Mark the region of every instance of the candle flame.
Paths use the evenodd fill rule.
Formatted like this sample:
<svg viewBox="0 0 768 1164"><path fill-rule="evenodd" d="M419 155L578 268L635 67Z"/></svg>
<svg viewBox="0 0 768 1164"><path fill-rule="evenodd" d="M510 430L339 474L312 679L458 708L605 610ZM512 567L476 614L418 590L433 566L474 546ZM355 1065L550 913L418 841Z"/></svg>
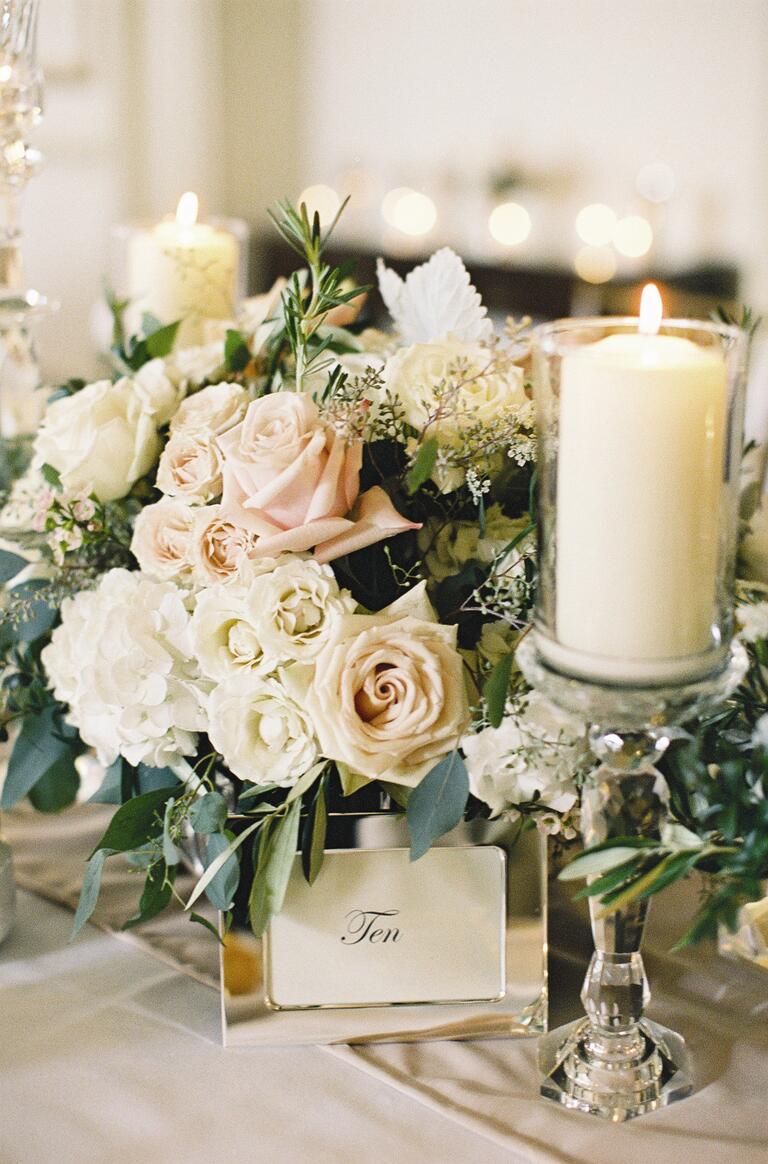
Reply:
<svg viewBox="0 0 768 1164"><path fill-rule="evenodd" d="M184 228L191 227L196 223L198 215L198 197L194 192L188 191L181 195L176 210L176 221L179 227Z"/></svg>
<svg viewBox="0 0 768 1164"><path fill-rule="evenodd" d="M660 329L663 313L663 306L661 296L657 286L653 282L644 286L641 296L638 331L642 334L649 335L656 335Z"/></svg>

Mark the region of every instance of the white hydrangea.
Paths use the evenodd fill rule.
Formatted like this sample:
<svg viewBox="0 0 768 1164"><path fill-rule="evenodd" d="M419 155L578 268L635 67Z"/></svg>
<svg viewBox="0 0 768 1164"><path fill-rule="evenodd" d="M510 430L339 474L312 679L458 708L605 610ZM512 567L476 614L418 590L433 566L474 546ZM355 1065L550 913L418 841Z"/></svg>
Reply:
<svg viewBox="0 0 768 1164"><path fill-rule="evenodd" d="M490 807L494 816L514 806L536 800L541 806L559 812L569 812L577 802L577 791L574 779L586 756L585 726L576 718L557 711L538 693L532 692L526 698L518 713L506 715L498 730L490 727L464 737L461 743L469 773L471 793Z"/></svg>
<svg viewBox="0 0 768 1164"><path fill-rule="evenodd" d="M117 568L104 575L95 591L82 591L62 603L62 621L41 656L56 697L70 706L69 721L76 727L85 743L95 748L100 761L107 766L121 754L131 764L143 763L157 768L172 765L196 751L197 733L207 728L199 670L193 654L190 621L183 594L173 583L153 581L141 574Z"/></svg>
<svg viewBox="0 0 768 1164"><path fill-rule="evenodd" d="M736 607L735 614L737 621L740 625L739 637L744 641L749 643L768 638L768 601L754 604L741 604Z"/></svg>

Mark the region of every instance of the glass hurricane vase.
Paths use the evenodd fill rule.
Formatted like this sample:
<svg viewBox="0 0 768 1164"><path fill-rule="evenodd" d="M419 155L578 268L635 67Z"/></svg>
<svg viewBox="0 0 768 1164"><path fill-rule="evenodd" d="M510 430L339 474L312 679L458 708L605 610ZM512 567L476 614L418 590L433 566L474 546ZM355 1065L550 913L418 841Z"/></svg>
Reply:
<svg viewBox="0 0 768 1164"><path fill-rule="evenodd" d="M656 764L679 725L715 709L737 685L746 670L745 651L733 641L733 595L742 432L745 338L738 327L681 320L661 322L661 302L655 319L575 319L543 325L534 332L532 369L539 438L538 581L534 627L518 649L516 658L528 682L556 706L584 720L597 764L582 790L583 835L587 847L621 837L658 838L669 793ZM565 1105L617 1122L642 1114L689 1094L691 1079L682 1038L644 1018L649 992L640 950L648 901L616 901L606 909L594 897L590 902L595 950L581 994L587 1016L545 1037L541 1043L542 1094Z"/></svg>

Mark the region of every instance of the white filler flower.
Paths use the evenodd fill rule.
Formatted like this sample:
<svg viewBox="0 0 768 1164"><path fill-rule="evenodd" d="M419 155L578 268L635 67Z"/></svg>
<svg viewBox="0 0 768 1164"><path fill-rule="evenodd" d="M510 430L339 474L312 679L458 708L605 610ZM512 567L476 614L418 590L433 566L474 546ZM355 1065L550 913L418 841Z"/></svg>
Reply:
<svg viewBox="0 0 768 1164"><path fill-rule="evenodd" d="M557 712L535 691L527 696L519 715L506 715L498 729L488 727L478 733L465 736L461 743L469 773L471 793L491 807L494 817L510 808L536 799L543 807L566 813L578 800L574 776L584 759L586 749L584 725L573 717Z"/></svg>
<svg viewBox="0 0 768 1164"><path fill-rule="evenodd" d="M197 664L193 656L189 617L182 594L172 582L156 582L139 573L116 568L104 575L98 587L64 600L61 620L42 656L56 698L70 705L69 721L77 728L84 742L95 748L101 762L108 765L121 755L131 763L164 768L195 752L198 732L206 729Z"/></svg>

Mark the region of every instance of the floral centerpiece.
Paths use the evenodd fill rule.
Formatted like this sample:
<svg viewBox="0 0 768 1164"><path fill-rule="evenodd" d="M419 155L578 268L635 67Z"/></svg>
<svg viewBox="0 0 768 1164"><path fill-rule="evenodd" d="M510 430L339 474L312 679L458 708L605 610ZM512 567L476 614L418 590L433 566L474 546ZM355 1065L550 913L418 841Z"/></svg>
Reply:
<svg viewBox="0 0 768 1164"><path fill-rule="evenodd" d="M114 377L89 384L72 380L52 398L34 442L30 469L14 486L4 512L4 536L17 538L31 564L6 552L2 565L10 584L3 612L5 680L4 723L18 731L5 785L5 805L27 794L39 808L58 808L77 794L79 755L94 751L107 773L94 799L121 804L88 866L78 926L94 907L103 862L119 852L147 872L136 922L154 916L172 897L181 848L192 832L205 836L208 867L196 887L224 911L233 903L245 844L254 853L249 922L258 934L280 906L296 849L311 880L321 867L328 807L372 786L407 814L414 858L466 815L528 812L547 828L573 834L576 796L568 725L553 721L513 673L511 648L526 626L534 572L530 495L535 447L532 406L526 389L524 327L511 322L498 337L460 259L445 248L403 280L381 265L378 282L396 329L388 334L363 327L358 314L367 290L350 284L323 257L329 231L286 204L275 222L304 264L290 279L240 306L237 320L213 328L209 344L175 351L176 326L145 318L143 335L127 338L115 303ZM234 811L242 818L236 834L227 823Z"/></svg>
<svg viewBox="0 0 768 1164"><path fill-rule="evenodd" d="M260 935L281 904L297 850L309 882L321 868L329 809L372 794L406 815L414 859L464 818L505 816L572 839L577 832L577 789L587 756L583 725L556 714L526 687L514 664L514 647L527 628L534 581L534 421L526 380L525 325L510 320L498 336L458 256L444 248L403 280L380 263L378 285L395 327L387 333L364 326L365 293L323 258L329 232L286 203L274 220L302 266L265 295L241 303L235 320L212 327L204 347L175 350L177 326L145 317L141 336L126 336L122 303L114 303L113 376L91 384L72 379L54 394L33 443L29 468L8 470L1 536L17 545L1 552L2 730L15 736L1 803L7 807L26 795L42 811L64 808L79 792L81 756L94 752L105 772L94 800L118 807L88 865L75 927L80 928L95 906L105 859L124 854L146 878L133 925L157 915L172 899L183 846L202 837L206 864L187 906L204 894L225 913L245 895L251 928ZM768 870L768 820L766 816L768 608L759 585L745 590L742 619L754 662L745 686L715 720L691 725L662 760L672 793L672 821L662 837L611 843L572 862L565 876L594 875L587 892L612 903L651 894L697 867L709 876L709 889L689 936L711 933L759 891Z"/></svg>

